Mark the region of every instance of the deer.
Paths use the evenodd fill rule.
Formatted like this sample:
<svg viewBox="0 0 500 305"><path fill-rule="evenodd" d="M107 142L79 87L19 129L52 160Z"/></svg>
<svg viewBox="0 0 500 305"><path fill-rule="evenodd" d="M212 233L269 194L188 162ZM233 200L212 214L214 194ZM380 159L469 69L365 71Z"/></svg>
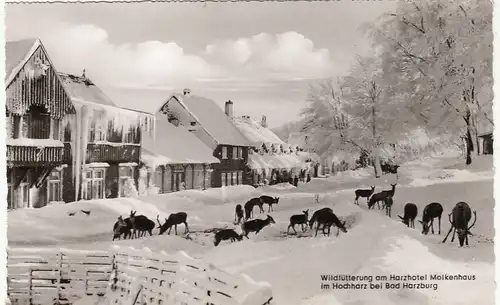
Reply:
<svg viewBox="0 0 500 305"><path fill-rule="evenodd" d="M375 187L376 186L371 186L370 185L371 189L359 189L355 190L355 199L354 203L357 205L359 205L358 200L361 196L361 198L366 198L368 203L370 196L374 193Z"/></svg>
<svg viewBox="0 0 500 305"><path fill-rule="evenodd" d="M389 217L391 217L391 213L393 202L393 197L391 196L389 196L384 199L384 204L386 212L386 215Z"/></svg>
<svg viewBox="0 0 500 305"><path fill-rule="evenodd" d="M249 239L248 234L251 232L255 232L255 234L257 234L265 227L271 224L271 223L275 223L274 219L269 215L266 216L268 217L264 220L260 219L256 219L244 222L242 225L242 236L248 237L246 238Z"/></svg>
<svg viewBox="0 0 500 305"><path fill-rule="evenodd" d="M235 210L235 224L240 224L244 216L244 212L242 207L241 204L237 204Z"/></svg>
<svg viewBox="0 0 500 305"><path fill-rule="evenodd" d="M454 207L449 215L449 221L451 225L450 229L447 234L442 243L445 243L448 237L453 229L453 233L451 241L453 243L455 236L455 230L457 232L460 247L463 247L465 241L465 245L468 246L468 236L473 234L469 231L475 224L477 220L477 216L476 211L473 212L475 219L471 226L467 226L470 220L472 215L471 210L468 204L464 202L458 202Z"/></svg>
<svg viewBox="0 0 500 305"><path fill-rule="evenodd" d="M398 216L404 224L408 227L415 228L414 221L418 213L418 210L417 206L413 203L406 203L404 209L404 213L403 217L402 217L398 215Z"/></svg>
<svg viewBox="0 0 500 305"><path fill-rule="evenodd" d="M333 213L333 210L330 208L327 207L323 208L314 212L310 220L309 221L309 226L311 230L314 224L318 219L319 215L324 214L322 213L328 212ZM318 225L319 227L319 224Z"/></svg>
<svg viewBox="0 0 500 305"><path fill-rule="evenodd" d="M262 200L258 197L255 197L246 202L244 206L245 212L245 220L248 220L253 214L253 210L254 206L259 206L261 214L262 213L264 212L263 208L263 204Z"/></svg>
<svg viewBox="0 0 500 305"><path fill-rule="evenodd" d="M280 198L278 197L274 197L274 198L270 196L264 195L260 196L260 198L262 202L262 204L268 204L268 212L274 211L272 207L273 204L278 204Z"/></svg>
<svg viewBox="0 0 500 305"><path fill-rule="evenodd" d="M238 234L232 229L223 229L215 233L214 240L214 246L218 246L219 243L223 240L231 240L231 242L233 242L237 240L240 241L242 240L242 236L241 236Z"/></svg>
<svg viewBox="0 0 500 305"><path fill-rule="evenodd" d="M131 238L136 238L137 236L137 229L135 223L135 217L136 211L131 210L130 215L128 219L130 221L132 234Z"/></svg>
<svg viewBox="0 0 500 305"><path fill-rule="evenodd" d="M160 232L159 230L159 235L161 235L168 230L169 230L167 234L170 234L173 225L175 228L175 233L177 236L177 225L182 224L186 225L185 226L185 230L184 234L186 234L189 230L187 220L187 214L184 212L177 212L179 213L174 213L170 214L168 218L165 218L165 221L163 225L160 223L158 214L157 219L159 226Z"/></svg>
<svg viewBox="0 0 500 305"><path fill-rule="evenodd" d="M443 212L443 208L442 205L436 202L432 202L425 207L423 211L422 220L420 221L419 219L419 221L422 225L422 234L427 235L430 227L432 234L434 234L433 223L434 218L438 218L439 224L439 233L438 233L440 236L440 229L441 217Z"/></svg>
<svg viewBox="0 0 500 305"><path fill-rule="evenodd" d="M302 210L303 214L293 215L290 217L290 223L287 230L287 233L289 233L289 229L292 228L294 231L296 235L297 233L297 231L295 229L295 225L300 224L304 233L307 228L308 216L309 209L303 211Z"/></svg>
<svg viewBox="0 0 500 305"><path fill-rule="evenodd" d="M370 209L374 207L375 203L377 204L379 211L380 209L379 201L384 201L385 198L389 196L393 197L394 196L396 184L391 184L391 190L384 190L380 192L375 194L369 199L368 204L368 208Z"/></svg>
<svg viewBox="0 0 500 305"><path fill-rule="evenodd" d="M346 221L342 223L334 213L327 210L325 210L318 214L318 219L317 217L318 226L316 227L315 238L317 235L321 223L322 227L323 234L326 235L330 236L331 226L334 225L338 228L336 237L337 236L339 235L340 231L346 233L347 231L345 227ZM326 234L325 229L328 228L328 234Z"/></svg>
<svg viewBox="0 0 500 305"><path fill-rule="evenodd" d="M391 190L384 190L380 193L383 193L385 196L385 198L390 197L394 197L396 187L397 183L395 184L390 184L391 186ZM383 203L382 208L383 210L385 206L385 200L382 200Z"/></svg>
<svg viewBox="0 0 500 305"><path fill-rule="evenodd" d="M124 234L124 239L130 235L131 225L132 224L128 221L127 223L128 218L124 220L121 215L120 217L119 215L118 220L114 225L113 228L113 242L116 238L121 239L122 234L123 236Z"/></svg>
<svg viewBox="0 0 500 305"><path fill-rule="evenodd" d="M135 224L136 228L139 232L139 236L137 237L142 237L146 235L147 232L151 237L152 235L152 231L155 227L155 223L147 217L143 215L137 215L139 216L135 216Z"/></svg>

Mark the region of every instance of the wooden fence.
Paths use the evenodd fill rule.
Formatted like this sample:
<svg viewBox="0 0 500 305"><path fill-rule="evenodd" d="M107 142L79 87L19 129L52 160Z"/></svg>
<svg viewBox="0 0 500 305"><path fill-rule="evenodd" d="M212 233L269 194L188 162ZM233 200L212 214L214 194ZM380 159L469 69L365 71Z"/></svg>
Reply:
<svg viewBox="0 0 500 305"><path fill-rule="evenodd" d="M140 250L129 248L114 247L111 251L86 251L57 249L8 249L8 294L13 305L17 304L22 305L70 304L86 295L100 295L107 299L106 304L147 305L152 304L165 305L190 304L235 305L261 305L270 304L272 297L271 287L267 284L255 282L245 275L237 276L225 272L209 264L191 257L183 251L173 255L164 252L154 253L147 249Z"/></svg>

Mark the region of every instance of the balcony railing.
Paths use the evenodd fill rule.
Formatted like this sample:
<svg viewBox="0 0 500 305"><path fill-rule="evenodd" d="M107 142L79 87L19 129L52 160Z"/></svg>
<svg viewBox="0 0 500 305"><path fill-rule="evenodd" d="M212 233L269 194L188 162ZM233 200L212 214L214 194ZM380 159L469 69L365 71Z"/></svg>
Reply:
<svg viewBox="0 0 500 305"><path fill-rule="evenodd" d="M7 164L11 166L21 166L19 165L28 166L34 166L42 164L50 163L55 164L61 164L63 161L63 147L23 146L11 145L7 144Z"/></svg>
<svg viewBox="0 0 500 305"><path fill-rule="evenodd" d="M140 146L135 144L123 144L87 143L86 163L99 162L139 162L140 158ZM70 143L64 143L64 162L67 163L71 162L72 158L71 145Z"/></svg>

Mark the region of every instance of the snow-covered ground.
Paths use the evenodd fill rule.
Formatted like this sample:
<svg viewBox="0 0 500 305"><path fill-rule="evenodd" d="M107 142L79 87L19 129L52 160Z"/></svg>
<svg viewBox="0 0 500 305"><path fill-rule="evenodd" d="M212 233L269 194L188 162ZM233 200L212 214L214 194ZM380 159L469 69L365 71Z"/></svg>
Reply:
<svg viewBox="0 0 500 305"><path fill-rule="evenodd" d="M376 191L389 188L396 179L395 175L375 180L368 169L341 173L336 176L314 179L308 184L271 186L256 189L247 185L202 191L186 191L169 194L135 198L81 202L47 207L39 209L11 211L8 215L8 238L11 247L25 246L106 249L112 245L112 226L119 215L127 216L132 209L153 219L159 214L162 222L169 213L183 211L187 213L191 233L185 236L183 224L178 227L179 235L154 236L135 240L121 240L113 243L170 252L184 250L194 257L204 259L229 272L246 273L255 280L270 282L273 288L274 305L312 304L330 305L335 304L494 304L494 251L493 247L494 229L493 168L491 156L479 156L469 168L462 165L463 161L453 156L443 156L410 162L401 166L391 219L376 209L367 211L365 199L359 199L360 206L354 205L354 189L377 185ZM423 289L329 290L321 289L321 274L373 276L417 274L430 276L435 273L474 275L475 279L470 281L434 280L421 281L427 284L439 284L437 289ZM255 216L263 218L270 213L276 222L256 235L237 243L222 242L217 248L213 246L213 234L203 232L212 228L234 227L234 206L261 194L280 197L279 204L274 206L274 212L260 214L255 208ZM337 229L333 228L331 237L313 237L309 231L298 236L286 234L290 216L306 209L313 211L326 206L331 207L338 216L347 222L347 232L335 237ZM440 202L444 208L440 235L420 235L421 225L416 221L416 229L409 229L398 220L405 203L414 202L419 208L419 220L425 205L433 201ZM477 212L478 220L469 239L470 247L459 248L457 242L440 243L450 228L447 215L458 201L465 201ZM90 215L83 214L80 210L91 210ZM318 193L320 203L314 203Z"/></svg>

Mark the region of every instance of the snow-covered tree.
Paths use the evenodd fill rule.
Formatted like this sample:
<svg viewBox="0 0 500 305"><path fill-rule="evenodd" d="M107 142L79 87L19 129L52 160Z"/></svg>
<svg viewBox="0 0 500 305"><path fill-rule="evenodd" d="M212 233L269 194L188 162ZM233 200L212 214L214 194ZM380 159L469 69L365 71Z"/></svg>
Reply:
<svg viewBox="0 0 500 305"><path fill-rule="evenodd" d="M136 187L135 182L133 178L130 177L126 179L124 183L124 197L136 197L138 196L138 192Z"/></svg>
<svg viewBox="0 0 500 305"><path fill-rule="evenodd" d="M471 164L471 153L474 149L473 136L477 131L478 119L487 120L492 124L491 111L491 101L487 94L482 98L478 98L486 91L491 90L492 78L492 2L482 0L457 1L438 0L427 0L415 2L399 2L396 12L383 17L379 25L370 27L374 46L382 55L382 67L387 78L399 92L407 92L406 106L428 129L444 132L455 132L458 136L465 135L467 149L466 163Z"/></svg>

